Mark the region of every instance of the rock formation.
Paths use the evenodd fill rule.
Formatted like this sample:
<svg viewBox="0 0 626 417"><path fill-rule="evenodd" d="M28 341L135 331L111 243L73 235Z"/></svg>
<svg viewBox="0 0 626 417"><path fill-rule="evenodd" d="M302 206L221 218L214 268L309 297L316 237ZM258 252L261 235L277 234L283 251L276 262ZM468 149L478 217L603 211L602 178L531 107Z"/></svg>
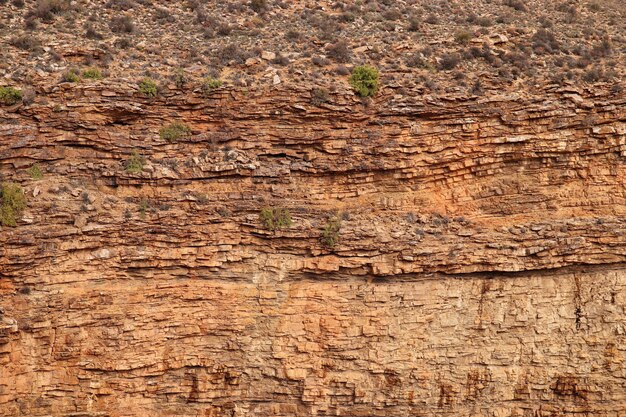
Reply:
<svg viewBox="0 0 626 417"><path fill-rule="evenodd" d="M0 135L3 180L22 184L29 202L17 228L3 227L1 235L0 416L76 416L185 415L212 416L375 415L622 415L626 409L625 328L626 290L625 95L570 88L549 88L535 96L517 94L445 98L419 94L396 95L391 85L366 107L348 91L333 93L327 103L312 105L310 91L288 87L248 93L224 87L208 98L173 90L151 100L137 93L135 85L109 80L73 86L51 85L45 92L45 102L3 108ZM292 214L290 226L268 232L258 218L263 207L284 207ZM184 121L192 132L172 142L161 138L158 131L173 121ZM337 243L330 248L319 240L331 216L342 218ZM43 168L43 180L31 180L26 169L36 163ZM126 169L133 152L143 160L139 173Z"/></svg>
<svg viewBox="0 0 626 417"><path fill-rule="evenodd" d="M619 0L575 2L544 0L375 1L185 0L0 0L0 385L0 417L142 417L146 416L259 417L436 417L626 417L626 95L623 82L626 71L626 10ZM350 86L350 75L364 63L363 80L379 72L379 88L362 89L363 99Z"/></svg>

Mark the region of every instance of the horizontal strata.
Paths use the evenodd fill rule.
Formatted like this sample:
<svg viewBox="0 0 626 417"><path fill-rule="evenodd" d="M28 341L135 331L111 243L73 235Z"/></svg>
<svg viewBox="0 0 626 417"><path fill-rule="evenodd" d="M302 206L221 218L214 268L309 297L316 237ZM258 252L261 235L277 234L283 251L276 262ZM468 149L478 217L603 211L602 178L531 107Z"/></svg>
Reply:
<svg viewBox="0 0 626 417"><path fill-rule="evenodd" d="M260 269L244 281L184 279L166 270L149 270L125 280L103 271L101 278L35 287L31 294L15 294L1 303L10 317L0 329L0 415L109 416L169 415L174 416L275 416L504 415L560 415L621 416L626 406L625 346L626 271L623 264L614 266L576 267L512 274L434 275L370 281L334 273L327 279L303 275L288 281L274 271Z"/></svg>
<svg viewBox="0 0 626 417"><path fill-rule="evenodd" d="M29 202L16 228L2 227L0 239L0 416L247 416L558 415L621 416L625 408L626 227L626 96L570 89L540 91L534 96L437 97L394 93L391 85L367 106L342 89L331 94L331 102L314 106L308 90L285 88L254 92L223 88L207 99L168 90L152 101L139 96L132 84L111 81L49 86L28 106L0 107L0 172L2 180L21 184ZM287 207L293 225L277 231L266 231L259 217L263 207ZM193 133L174 142L161 139L158 130L174 121L186 122ZM322 231L334 213L343 219L335 247L322 245ZM128 172L125 165L135 151L146 159L142 172ZM35 181L26 171L37 162L44 177Z"/></svg>
<svg viewBox="0 0 626 417"><path fill-rule="evenodd" d="M175 268L208 277L242 277L259 268L258 258L270 265L281 263L288 273L341 271L359 275L383 275L431 272L519 271L572 265L623 262L625 258L626 96L570 89L546 90L538 96L433 97L394 95L392 87L366 107L345 91L334 92L328 104L313 105L308 90L286 88L255 92L223 88L208 99L171 90L152 100L138 96L132 84L110 81L75 86L61 85L45 87L45 98L28 107L3 108L0 130L2 174L5 181L19 182L29 195L25 219L17 229L4 229L1 236L2 276L31 283L52 265L59 280L83 270L112 271L123 276L128 268ZM288 207L294 220L291 228L268 234L257 219L264 206ZM330 214L342 212L343 220L337 245L331 250L320 245L320 234ZM185 121L193 134L176 141L161 140L158 131L172 121ZM143 172L127 173L125 163L137 151L147 160ZM31 180L25 170L37 161L46 173L42 181Z"/></svg>

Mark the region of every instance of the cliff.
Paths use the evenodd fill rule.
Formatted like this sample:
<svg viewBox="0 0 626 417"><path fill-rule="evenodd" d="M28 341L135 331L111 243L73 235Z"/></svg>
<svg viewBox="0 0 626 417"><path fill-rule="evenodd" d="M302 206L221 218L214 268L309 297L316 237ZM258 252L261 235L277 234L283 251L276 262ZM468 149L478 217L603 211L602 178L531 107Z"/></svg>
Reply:
<svg viewBox="0 0 626 417"><path fill-rule="evenodd" d="M326 103L312 103L310 90L282 87L257 92L222 88L208 98L174 88L153 99L143 97L132 84L112 80L44 87L45 100L3 108L0 136L3 180L22 184L29 204L16 228L3 227L0 235L2 332L0 340L0 415L201 415L212 416L259 415L619 415L626 409L624 361L625 262L625 95L573 88L547 88L535 95L513 94L455 97L395 93L392 84L366 106L345 89L334 92ZM265 207L287 208L292 225L271 231L258 218ZM192 131L175 140L162 139L158 131L174 121L183 121ZM330 219L341 219L335 245L323 244L323 232ZM131 158L140 154L142 169L135 173L127 167ZM44 177L35 181L27 171L36 162Z"/></svg>
<svg viewBox="0 0 626 417"><path fill-rule="evenodd" d="M626 66L626 10L621 1L483 0L435 1L127 0L0 0L0 417L142 417L146 416L259 417L357 416L626 417ZM358 72L380 74L377 93L362 98L351 77Z"/></svg>

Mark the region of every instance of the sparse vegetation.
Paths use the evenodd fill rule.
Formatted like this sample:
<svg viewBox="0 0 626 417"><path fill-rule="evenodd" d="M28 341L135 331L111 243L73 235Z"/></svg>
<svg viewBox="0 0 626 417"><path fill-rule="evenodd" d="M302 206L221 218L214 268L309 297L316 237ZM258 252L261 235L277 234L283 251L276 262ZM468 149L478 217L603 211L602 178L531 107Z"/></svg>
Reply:
<svg viewBox="0 0 626 417"><path fill-rule="evenodd" d="M131 156L126 162L125 167L127 172L132 173L139 173L143 171L145 160L137 151L133 151Z"/></svg>
<svg viewBox="0 0 626 417"><path fill-rule="evenodd" d="M191 129L183 123L179 122L174 122L164 127L160 131L160 138L169 141L174 141L182 138L187 136L191 133Z"/></svg>
<svg viewBox="0 0 626 417"><path fill-rule="evenodd" d="M218 88L223 84L221 80L209 76L205 78L204 78L201 85L201 90L202 94L204 97L208 97L212 92Z"/></svg>
<svg viewBox="0 0 626 417"><path fill-rule="evenodd" d="M262 13L266 11L267 11L268 7L267 0L251 0L250 4L250 8L256 12L258 13Z"/></svg>
<svg viewBox="0 0 626 417"><path fill-rule="evenodd" d="M439 68L442 70L451 70L455 68L461 61L461 56L457 53L447 53L442 56L439 64Z"/></svg>
<svg viewBox="0 0 626 417"><path fill-rule="evenodd" d="M292 222L291 216L289 210L285 208L270 207L266 207L261 210L259 217L262 224L264 228L270 231L274 231L278 229L282 229L291 226Z"/></svg>
<svg viewBox="0 0 626 417"><path fill-rule="evenodd" d="M455 34L455 41L458 43L463 44L467 44L473 37L471 32L465 30L461 30Z"/></svg>
<svg viewBox="0 0 626 417"><path fill-rule="evenodd" d="M29 174L33 180L41 180L43 177L43 172L40 167L37 163L36 163L27 170Z"/></svg>
<svg viewBox="0 0 626 417"><path fill-rule="evenodd" d="M12 87L0 87L0 103L7 105L12 105L17 103L22 100L23 94L21 90L16 89Z"/></svg>
<svg viewBox="0 0 626 417"><path fill-rule="evenodd" d="M333 248L337 244L341 227L341 218L337 216L333 216L329 218L322 231L320 240L323 245L328 248Z"/></svg>
<svg viewBox="0 0 626 417"><path fill-rule="evenodd" d="M88 24L85 29L86 29L85 33L85 37L89 39L95 40L99 40L103 39L103 38L102 34L97 31L91 24Z"/></svg>
<svg viewBox="0 0 626 417"><path fill-rule="evenodd" d="M379 88L379 71L373 67L366 65L363 66L358 66L353 69L352 74L349 80L350 84L359 95L363 97L369 97L375 95Z"/></svg>
<svg viewBox="0 0 626 417"><path fill-rule="evenodd" d="M328 90L324 88L318 87L317 88L313 88L311 94L311 100L312 104L318 106L322 104L327 103L330 99L330 95Z"/></svg>
<svg viewBox="0 0 626 417"><path fill-rule="evenodd" d="M33 16L40 19L44 21L52 21L55 15L58 15L71 9L70 0L38 0L35 6L35 8L28 13L27 16Z"/></svg>
<svg viewBox="0 0 626 417"><path fill-rule="evenodd" d="M351 58L351 52L346 41L342 40L330 46L327 50L327 56L332 59L339 63L346 63L350 62Z"/></svg>
<svg viewBox="0 0 626 417"><path fill-rule="evenodd" d="M559 51L560 47L560 44L553 33L545 29L538 29L532 38L532 43L533 49L536 53L541 54L551 54Z"/></svg>
<svg viewBox="0 0 626 417"><path fill-rule="evenodd" d="M37 51L41 49L41 45L39 40L32 35L26 34L22 35L13 37L8 41L11 45L19 49L32 52Z"/></svg>
<svg viewBox="0 0 626 417"><path fill-rule="evenodd" d="M408 31L412 32L416 32L420 30L420 26L421 22L419 18L419 17L414 15L414 16L409 17L407 28Z"/></svg>
<svg viewBox="0 0 626 417"><path fill-rule="evenodd" d="M63 74L62 79L65 82L75 83L80 81L79 71L75 69L71 69L69 70Z"/></svg>
<svg viewBox="0 0 626 417"><path fill-rule="evenodd" d="M505 0L504 4L518 11L522 11L523 12L527 11L527 10L526 6L522 0Z"/></svg>
<svg viewBox="0 0 626 417"><path fill-rule="evenodd" d="M142 79L139 84L139 92L145 96L153 98L157 96L158 92L158 88L156 82L150 78L146 77L146 78Z"/></svg>
<svg viewBox="0 0 626 417"><path fill-rule="evenodd" d="M117 33L128 33L126 34L134 33L136 29L131 17L127 15L122 16L116 16L111 19L109 26L112 32Z"/></svg>
<svg viewBox="0 0 626 417"><path fill-rule="evenodd" d="M26 206L26 199L23 190L18 184L10 183L2 183L0 186L0 223L4 226L16 226L17 219L20 217L23 210Z"/></svg>
<svg viewBox="0 0 626 417"><path fill-rule="evenodd" d="M187 76L185 72L182 68L178 68L172 76L172 78L175 84L178 89L183 89L188 82L189 81Z"/></svg>
<svg viewBox="0 0 626 417"><path fill-rule="evenodd" d="M84 70L82 74L83 78L98 80L103 78L102 73L98 68L89 68L85 70Z"/></svg>

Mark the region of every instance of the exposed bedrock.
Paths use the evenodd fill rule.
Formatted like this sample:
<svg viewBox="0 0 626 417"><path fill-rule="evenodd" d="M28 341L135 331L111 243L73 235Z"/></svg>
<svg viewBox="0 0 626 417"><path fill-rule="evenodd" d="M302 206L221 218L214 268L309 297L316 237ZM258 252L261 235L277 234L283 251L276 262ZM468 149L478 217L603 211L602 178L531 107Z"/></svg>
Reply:
<svg viewBox="0 0 626 417"><path fill-rule="evenodd" d="M534 96L511 94L448 98L394 93L391 86L366 107L344 90L333 93L329 103L313 105L309 90L290 88L247 92L223 87L209 98L166 92L154 100L139 97L132 84L111 81L45 87L33 105L0 106L0 174L2 181L21 184L28 203L16 227L0 228L0 416L439 416L626 416L626 97L623 93L547 88ZM258 218L263 207L288 208L292 225L270 232ZM192 133L175 140L161 139L159 130L175 120L189 125ZM322 244L329 218L341 219L335 245ZM44 178L32 179L27 170L37 162ZM140 157L143 169L127 170L129 159Z"/></svg>

